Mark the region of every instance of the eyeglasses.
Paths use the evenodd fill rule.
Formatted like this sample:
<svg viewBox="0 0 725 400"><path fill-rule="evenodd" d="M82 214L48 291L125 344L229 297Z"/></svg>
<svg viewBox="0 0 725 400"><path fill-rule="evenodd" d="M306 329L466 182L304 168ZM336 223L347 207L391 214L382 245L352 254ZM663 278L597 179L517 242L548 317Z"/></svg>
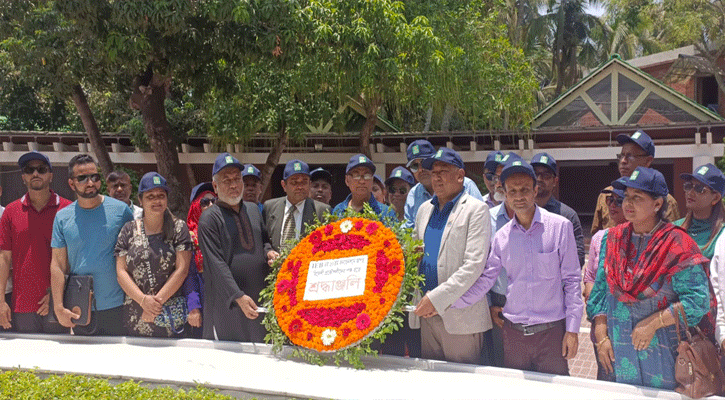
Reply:
<svg viewBox="0 0 725 400"><path fill-rule="evenodd" d="M535 174L537 178L537 179L546 180L550 180L554 178L556 176L551 172L545 171L547 172L543 172L537 173Z"/></svg>
<svg viewBox="0 0 725 400"><path fill-rule="evenodd" d="M496 183L500 180L500 176L493 173L485 173L485 178L489 181L495 184Z"/></svg>
<svg viewBox="0 0 725 400"><path fill-rule="evenodd" d="M623 203L624 198L617 196L610 195L606 197L606 204L609 206L613 205L611 204L616 204L617 207L621 207Z"/></svg>
<svg viewBox="0 0 725 400"><path fill-rule="evenodd" d="M201 207L206 207L210 205L215 203L216 200L217 199L213 197L211 198L204 197L206 198L202 198L199 203Z"/></svg>
<svg viewBox="0 0 725 400"><path fill-rule="evenodd" d="M701 184L694 184L691 182L684 182L683 187L684 191L687 192L693 190L698 194L703 194L706 190L710 192L710 188L705 185Z"/></svg>
<svg viewBox="0 0 725 400"><path fill-rule="evenodd" d="M37 167L27 166L23 167L22 171L24 174L31 175L35 172L37 171L41 175L45 174L49 172L49 167L46 165L41 165Z"/></svg>
<svg viewBox="0 0 725 400"><path fill-rule="evenodd" d="M396 192L402 195L402 194L406 194L408 191L408 189L404 187L390 187L389 186L388 191L391 194L395 194Z"/></svg>
<svg viewBox="0 0 725 400"><path fill-rule="evenodd" d="M89 174L79 175L73 178L80 183L86 183L88 179L95 183L100 181L101 177L101 175L97 173L93 173L95 174Z"/></svg>
<svg viewBox="0 0 725 400"><path fill-rule="evenodd" d="M617 154L617 159L620 163L624 158L626 158L628 162L632 162L637 158L646 157L650 156L646 154L642 155L637 155L629 153L625 154Z"/></svg>
<svg viewBox="0 0 725 400"><path fill-rule="evenodd" d="M419 161L415 161L417 162L413 162L409 167L409 169L412 173L416 173L421 167L421 163Z"/></svg>
<svg viewBox="0 0 725 400"><path fill-rule="evenodd" d="M350 178L354 180L359 180L357 181L363 180L368 181L373 179L373 175L371 174L362 174L364 175L356 174L349 174Z"/></svg>

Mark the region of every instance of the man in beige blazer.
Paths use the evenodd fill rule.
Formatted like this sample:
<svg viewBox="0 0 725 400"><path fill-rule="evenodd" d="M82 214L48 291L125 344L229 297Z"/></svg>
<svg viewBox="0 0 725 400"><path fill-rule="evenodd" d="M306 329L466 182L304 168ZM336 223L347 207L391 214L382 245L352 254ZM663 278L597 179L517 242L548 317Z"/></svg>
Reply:
<svg viewBox="0 0 725 400"><path fill-rule="evenodd" d="M418 322L416 316L420 318L422 358L477 364L488 364L487 335L490 335L492 324L487 302L484 300L462 309L449 308L480 276L485 266L490 246L491 222L488 207L485 203L466 194L463 189L465 172L461 157L453 150L441 147L434 156L422 162L422 167L431 170L434 197L422 204L416 216L415 235L424 241L425 253L420 265L420 272L426 277L422 292L424 294L411 318L411 326L416 327Z"/></svg>

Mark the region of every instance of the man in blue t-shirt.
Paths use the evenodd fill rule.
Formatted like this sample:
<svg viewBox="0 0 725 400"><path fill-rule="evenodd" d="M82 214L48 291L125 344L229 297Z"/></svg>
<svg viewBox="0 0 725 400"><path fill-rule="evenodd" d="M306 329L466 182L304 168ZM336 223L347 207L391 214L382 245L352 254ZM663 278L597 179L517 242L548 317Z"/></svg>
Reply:
<svg viewBox="0 0 725 400"><path fill-rule="evenodd" d="M124 298L124 293L118 283L116 274L115 259L113 253L119 232L125 223L133 220L133 215L128 205L118 200L100 194L101 179L96 162L90 155L81 154L73 157L69 163L69 186L76 192L78 199L57 213L53 225L52 237L51 284L54 311L60 324L73 329L74 334L84 335L119 336L124 334L121 311ZM91 323L86 326L76 326L72 320L81 316L64 307L63 300L65 285L65 275L93 275L95 305L91 314Z"/></svg>

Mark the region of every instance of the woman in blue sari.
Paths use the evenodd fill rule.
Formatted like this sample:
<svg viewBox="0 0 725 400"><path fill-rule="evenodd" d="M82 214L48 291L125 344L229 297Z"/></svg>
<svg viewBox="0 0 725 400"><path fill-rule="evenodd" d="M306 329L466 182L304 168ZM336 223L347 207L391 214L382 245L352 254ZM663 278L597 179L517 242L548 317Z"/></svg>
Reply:
<svg viewBox="0 0 725 400"><path fill-rule="evenodd" d="M690 326L707 321L712 333L714 302L706 272L707 260L701 253L697 245L684 231L665 220L668 190L663 175L654 169L638 167L628 179L618 184L626 192L622 208L628 222L609 229L602 243L601 253L604 257L587 305L587 314L593 322L596 349L601 365L608 373L612 373L616 382L674 390L677 384L674 377L676 351L678 343L675 327L676 307L681 304Z"/></svg>

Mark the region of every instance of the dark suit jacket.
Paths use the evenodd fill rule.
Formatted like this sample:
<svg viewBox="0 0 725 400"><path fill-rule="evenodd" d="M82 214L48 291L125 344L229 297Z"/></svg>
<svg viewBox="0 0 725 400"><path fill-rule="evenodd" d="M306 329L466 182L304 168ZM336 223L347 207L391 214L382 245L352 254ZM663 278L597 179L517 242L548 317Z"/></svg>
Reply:
<svg viewBox="0 0 725 400"><path fill-rule="evenodd" d="M267 229L269 233L271 244L274 250L279 251L282 232L282 224L284 220L286 197L280 197L265 201L263 209L263 215ZM302 212L302 227L304 231L305 223L313 223L316 214L319 220L322 220L324 212L330 210L330 206L321 202L308 198L306 198Z"/></svg>

